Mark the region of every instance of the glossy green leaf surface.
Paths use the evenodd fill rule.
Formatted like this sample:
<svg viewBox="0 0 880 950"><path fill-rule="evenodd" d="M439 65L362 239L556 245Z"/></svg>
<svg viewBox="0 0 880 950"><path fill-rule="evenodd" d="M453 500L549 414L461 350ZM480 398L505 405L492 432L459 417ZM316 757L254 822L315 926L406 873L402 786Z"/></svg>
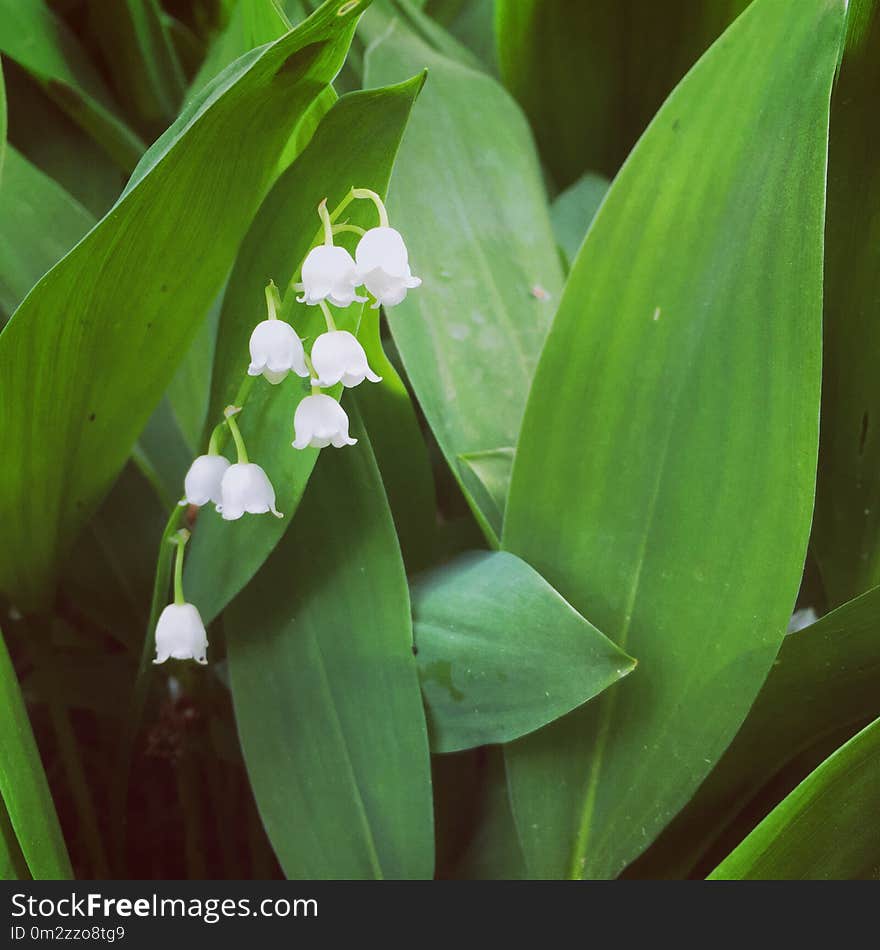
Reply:
<svg viewBox="0 0 880 950"><path fill-rule="evenodd" d="M126 170L134 168L144 148L143 142L130 130L121 118L97 71L80 47L75 37L42 0L1 0L0 5L0 50L17 62L41 83L49 95Z"/></svg>
<svg viewBox="0 0 880 950"><path fill-rule="evenodd" d="M542 152L559 187L566 187L587 170L613 175L672 88L724 28L749 5L750 0L620 0L587 4L578 0L496 0L495 32L501 76L530 118Z"/></svg>
<svg viewBox="0 0 880 950"><path fill-rule="evenodd" d="M234 400L248 365L248 341L253 327L266 316L264 289L271 278L281 289L287 286L311 245L320 224L316 208L325 196L331 208L345 196L354 182L384 195L400 139L422 80L422 76L388 89L355 93L341 99L327 115L306 151L275 183L240 250L224 299L218 334L209 424L219 421L224 407ZM307 382L291 374L282 384L273 387L261 378L256 379L239 423L251 458L263 466L275 486L278 508L286 518L260 517L225 523L209 506L202 509L187 562L186 587L206 620L216 615L258 570L286 530L307 483L318 454L316 449L293 450L293 415L299 398L308 393ZM312 339L325 328L318 308L295 304L290 318L301 337ZM367 227L375 222L375 210L369 202L358 202L345 217ZM356 332L359 306L337 311L337 326Z"/></svg>
<svg viewBox="0 0 880 950"><path fill-rule="evenodd" d="M238 728L250 778L266 831L287 877L304 879L425 878L433 874L433 833L428 742L413 652L408 589L390 512L366 434L354 419L358 445L323 454L293 525L259 574L226 611L229 668Z"/></svg>
<svg viewBox="0 0 880 950"><path fill-rule="evenodd" d="M389 324L418 401L452 469L472 503L490 539L498 538L482 505L481 482L458 456L515 445L532 373L562 289L562 274L549 219L538 163L527 125L515 104L494 80L442 56L398 23L370 48L366 60L366 85L387 82L427 66L430 77L401 146L389 199L391 222L407 240L413 272L423 279L423 285L387 313ZM425 208L444 208L425 227Z"/></svg>
<svg viewBox="0 0 880 950"><path fill-rule="evenodd" d="M418 664L434 752L450 752L487 744L506 742L532 732L586 702L633 670L636 664L576 611L529 565L507 552L470 553L419 578L411 591Z"/></svg>
<svg viewBox="0 0 880 950"><path fill-rule="evenodd" d="M648 845L690 797L735 734L760 688L781 642L802 575L813 500L820 379L822 252L829 97L843 34L845 3L823 0L756 0L682 82L663 107L611 187L575 262L533 385L515 460L503 545L532 564L563 596L641 664L637 675L588 706L507 749L512 802L529 869L536 876L614 877Z"/></svg>
<svg viewBox="0 0 880 950"><path fill-rule="evenodd" d="M0 635L0 707L3 711L0 726L0 796L31 874L36 879L72 879L72 870L45 775L16 676L4 642Z"/></svg>
<svg viewBox="0 0 880 950"><path fill-rule="evenodd" d="M871 0L851 4L851 34L832 101L825 273L822 431L815 525L812 544L819 562L829 604L837 605L880 583L880 401L880 381L876 357L880 341L877 303L880 298L880 180L876 173L880 157L880 139L874 118L880 89L880 7Z"/></svg>
<svg viewBox="0 0 880 950"><path fill-rule="evenodd" d="M411 573L424 569L435 557L437 544L435 487L427 450L415 409L405 384L383 350L380 334L380 318L378 310L366 306L363 311L358 336L373 371L382 377L382 384L358 387L352 394L365 425L371 435L371 441L391 508L407 571Z"/></svg>
<svg viewBox="0 0 880 950"><path fill-rule="evenodd" d="M0 475L0 506L7 540L0 561L0 588L24 606L37 602L50 589L57 558L65 551L82 521L97 505L169 380L180 357L224 279L240 241L274 173L275 165L298 120L327 86L344 57L356 16L338 16L332 3L282 39L241 59L186 108L177 121L147 152L116 207L37 285L0 335L0 435L20 449L19 464ZM237 134L242 147L231 151L224 146Z"/></svg>
<svg viewBox="0 0 880 950"><path fill-rule="evenodd" d="M737 736L692 800L639 863L638 875L652 877L687 874L703 852L747 802L788 762L822 738L880 715L880 588L875 588L803 629L785 636L779 656Z"/></svg>
<svg viewBox="0 0 880 950"><path fill-rule="evenodd" d="M880 722L878 718L828 758L795 789L709 876L716 880L833 880L867 878L876 879L880 865L880 823L876 820L880 809Z"/></svg>
<svg viewBox="0 0 880 950"><path fill-rule="evenodd" d="M13 148L9 146L0 181L0 311L11 314L44 273L71 249L95 223L94 217L52 179L43 173Z"/></svg>

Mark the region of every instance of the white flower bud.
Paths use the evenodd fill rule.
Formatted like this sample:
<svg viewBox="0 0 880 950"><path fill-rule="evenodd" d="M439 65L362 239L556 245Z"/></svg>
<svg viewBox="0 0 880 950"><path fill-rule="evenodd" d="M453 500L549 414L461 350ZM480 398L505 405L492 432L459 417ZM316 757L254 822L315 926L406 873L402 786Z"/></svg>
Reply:
<svg viewBox="0 0 880 950"><path fill-rule="evenodd" d="M365 285L367 289L376 299L373 307L398 305L406 296L407 290L420 286L421 279L412 275L408 260L408 252L402 237L398 231L389 227L377 227L366 232L360 240L356 249L357 280Z"/></svg>
<svg viewBox="0 0 880 950"><path fill-rule="evenodd" d="M265 471L256 463L240 462L229 466L221 481L221 500L217 508L224 520L236 520L242 517L244 513L259 514L271 511L277 517L284 517L275 508L275 491Z"/></svg>
<svg viewBox="0 0 880 950"><path fill-rule="evenodd" d="M191 603L170 604L164 608L159 618L155 632L156 652L155 664L160 664L171 658L183 660L191 659L201 664L207 664L206 652L208 645L207 634L198 609Z"/></svg>
<svg viewBox="0 0 880 950"><path fill-rule="evenodd" d="M337 330L324 333L317 337L313 345L311 355L312 364L318 378L311 380L312 385L328 388L342 382L344 386L350 388L359 385L365 378L373 382L380 382L381 378L370 369L364 349L355 337L350 332Z"/></svg>
<svg viewBox="0 0 880 950"><path fill-rule="evenodd" d="M356 301L363 302L367 299L356 295L356 287L358 283L355 263L348 251L341 247L330 245L320 245L313 248L306 257L302 267L302 288L304 292L302 297L297 298L299 302L314 305L323 300L328 300L336 306L343 308Z"/></svg>
<svg viewBox="0 0 880 950"><path fill-rule="evenodd" d="M185 477L185 503L198 506L205 505L210 501L216 504L220 502L220 486L222 478L231 463L223 455L203 455L196 458L191 465Z"/></svg>
<svg viewBox="0 0 880 950"><path fill-rule="evenodd" d="M257 325L251 335L249 345L251 360L247 373L252 376L262 375L272 384L280 383L290 370L303 378L309 375L302 343L292 326L280 319L267 319Z"/></svg>
<svg viewBox="0 0 880 950"><path fill-rule="evenodd" d="M349 421L345 412L337 401L327 394L314 394L304 398L297 407L294 419L295 439L292 445L299 450L308 447L323 448L332 445L337 448L356 444L357 440L348 436Z"/></svg>

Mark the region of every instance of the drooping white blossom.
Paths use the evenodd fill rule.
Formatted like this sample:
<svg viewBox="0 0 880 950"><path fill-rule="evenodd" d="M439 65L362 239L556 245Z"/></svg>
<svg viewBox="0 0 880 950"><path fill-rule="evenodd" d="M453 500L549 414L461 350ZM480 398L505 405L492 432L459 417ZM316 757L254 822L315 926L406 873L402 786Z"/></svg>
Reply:
<svg viewBox="0 0 880 950"><path fill-rule="evenodd" d="M185 477L184 485L185 491L185 503L192 505L201 506L206 504L210 501L217 505L220 501L220 486L223 476L231 463L223 455L207 454L196 458L191 465Z"/></svg>
<svg viewBox="0 0 880 950"><path fill-rule="evenodd" d="M325 299L339 308L345 308L355 301L363 302L367 299L357 295L356 288L359 282L357 268L354 261L348 251L342 247L324 244L312 248L302 265L302 285L303 295L297 298L299 302L314 305Z"/></svg>
<svg viewBox="0 0 880 950"><path fill-rule="evenodd" d="M158 621L155 634L156 646L156 657L153 662L158 665L171 658L185 660L191 659L201 664L207 664L206 652L208 645L207 634L198 609L191 603L170 604L163 609Z"/></svg>
<svg viewBox="0 0 880 950"><path fill-rule="evenodd" d="M275 507L275 491L266 473L259 465L249 462L239 462L229 466L223 477L221 484L221 499L217 509L224 520L236 520L242 517L244 513L259 514L271 511L277 517L284 517Z"/></svg>
<svg viewBox="0 0 880 950"><path fill-rule="evenodd" d="M337 448L356 444L357 440L349 436L349 421L347 415L338 402L327 394L314 394L304 398L297 407L294 419L295 439L292 445L299 450L308 447L323 448L332 445Z"/></svg>
<svg viewBox="0 0 880 950"><path fill-rule="evenodd" d="M365 378L372 382L380 382L381 378L369 367L366 354L362 346L352 333L342 330L323 332L314 342L311 353L311 360L317 378L312 378L311 385L328 388L342 382L345 387L350 388L359 385Z"/></svg>
<svg viewBox="0 0 880 950"><path fill-rule="evenodd" d="M408 290L420 286L421 279L412 275L408 258L408 252L402 237L398 231L390 227L381 226L367 231L360 240L356 249L357 281L365 285L367 289L375 298L374 309L380 305L391 306L399 304L406 296Z"/></svg>
<svg viewBox="0 0 880 950"><path fill-rule="evenodd" d="M262 375L272 384L280 383L290 370L303 378L309 375L302 343L292 326L280 319L267 319L257 325L251 335L249 345L251 361L247 373L252 376Z"/></svg>

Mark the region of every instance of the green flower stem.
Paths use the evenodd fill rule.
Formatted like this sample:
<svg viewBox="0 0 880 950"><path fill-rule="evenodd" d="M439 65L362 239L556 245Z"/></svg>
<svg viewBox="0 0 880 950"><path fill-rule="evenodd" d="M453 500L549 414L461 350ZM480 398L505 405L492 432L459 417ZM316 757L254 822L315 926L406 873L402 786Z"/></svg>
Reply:
<svg viewBox="0 0 880 950"><path fill-rule="evenodd" d="M282 303L278 289L273 280L270 279L269 284L266 286L265 291L268 315L268 319L273 320L278 318L278 312L282 308Z"/></svg>
<svg viewBox="0 0 880 950"><path fill-rule="evenodd" d="M320 203L318 207L318 213L321 220L323 228L324 242L326 246L333 246L333 229L331 219L326 207L327 201L325 197Z"/></svg>
<svg viewBox="0 0 880 950"><path fill-rule="evenodd" d="M356 189L352 188L349 192L328 216L332 231L332 227L346 209L355 199L355 193ZM320 244L322 240L326 242L326 225L322 215L322 223L309 246L306 256L314 247ZM294 271L290 282L291 286L296 283L297 275L300 275L305 256ZM326 215L326 198L319 206L319 216L323 206ZM355 227L347 224L339 226L350 228Z"/></svg>
<svg viewBox="0 0 880 950"><path fill-rule="evenodd" d="M381 227L389 227L389 220L386 207L378 194L372 190L366 189L352 189L351 193L355 198L371 200L374 204L377 210Z"/></svg>
<svg viewBox="0 0 880 950"><path fill-rule="evenodd" d="M324 316L328 331L333 332L337 329L332 313L326 301L322 300L318 301Z"/></svg>
<svg viewBox="0 0 880 950"><path fill-rule="evenodd" d="M235 444L237 453L237 460L239 464L248 464L249 460L243 439L237 424L234 418L235 414L241 411L241 407L230 406L225 411L226 421Z"/></svg>
<svg viewBox="0 0 880 950"><path fill-rule="evenodd" d="M184 512L183 508L173 505L160 542L151 602L150 615L142 648L138 669L130 698L113 775L113 784L110 791L110 814L113 837L113 852L118 864L122 865L125 845L128 791L133 750L140 727L148 696L150 683L151 659L155 649L155 631L161 611L167 603L168 590L172 575L171 544L177 531Z"/></svg>
<svg viewBox="0 0 880 950"><path fill-rule="evenodd" d="M190 532L185 529L181 529L177 532L174 542L177 547L175 559L174 574L174 603L179 606L185 604L185 599L183 593L183 585L182 581L184 558L184 549L190 537Z"/></svg>
<svg viewBox="0 0 880 950"><path fill-rule="evenodd" d="M318 378L315 370L309 353L304 352L304 356L307 368L308 368L311 378Z"/></svg>
<svg viewBox="0 0 880 950"><path fill-rule="evenodd" d="M364 228L346 223L332 226L333 234L346 233L354 233L362 237L366 232Z"/></svg>

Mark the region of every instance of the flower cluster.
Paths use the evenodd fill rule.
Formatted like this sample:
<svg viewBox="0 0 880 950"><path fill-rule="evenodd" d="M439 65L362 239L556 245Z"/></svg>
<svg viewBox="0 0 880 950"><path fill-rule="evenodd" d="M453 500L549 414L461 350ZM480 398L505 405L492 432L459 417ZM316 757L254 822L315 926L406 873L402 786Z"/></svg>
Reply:
<svg viewBox="0 0 880 950"><path fill-rule="evenodd" d="M379 196L368 189L352 189L331 215L323 200L317 209L321 222L320 234L300 266L301 282L293 283L287 293L298 293L297 302L321 308L327 329L315 339L308 354L295 328L281 316L287 311L276 286L271 280L266 289L267 318L256 325L250 336L248 378L263 376L272 386L281 383L290 372L310 381L311 393L300 400L294 412L294 449L351 446L358 441L349 435L349 418L335 396L322 390L356 387L366 380L376 383L382 380L370 367L364 349L353 333L337 327L329 305L342 309L371 300L372 308L396 306L422 281L411 273L407 249L400 233L389 226L387 211ZM241 410L249 385L243 384L236 406L229 406L211 436L207 453L196 458L185 476L183 505L202 506L212 502L224 521L238 520L246 513L283 515L276 508L275 491L263 467L250 461L235 417ZM173 540L177 545L174 602L164 609L156 625L156 664L173 657L206 663L207 635L197 608L184 600L182 589L183 550L190 533L181 530ZM378 226L366 231L348 223L335 223L349 203L360 198L374 202L379 218ZM345 231L360 235L354 257L344 247L334 244L334 237ZM228 431L234 442L238 459L233 464L220 452L220 438ZM368 296L358 295L362 286Z"/></svg>

